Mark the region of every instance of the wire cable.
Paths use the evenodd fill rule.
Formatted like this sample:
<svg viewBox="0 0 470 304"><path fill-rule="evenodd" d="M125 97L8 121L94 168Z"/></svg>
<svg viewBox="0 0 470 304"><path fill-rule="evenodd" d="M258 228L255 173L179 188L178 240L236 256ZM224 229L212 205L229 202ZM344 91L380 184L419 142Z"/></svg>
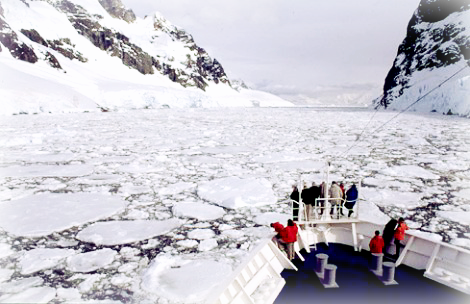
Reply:
<svg viewBox="0 0 470 304"><path fill-rule="evenodd" d="M448 81L468 67L470 67L470 60L468 60L466 65L440 83L440 84L432 89L422 96L417 99L417 100L395 115L390 119L377 128L373 131L368 134L374 134L380 130L386 125L400 115L405 112L409 109L427 96L434 91L439 88ZM346 154L354 147L358 144L357 143L362 136L375 115L378 111L378 107L372 117L366 125L363 130L356 139L344 152L337 156L338 157L342 157Z"/></svg>

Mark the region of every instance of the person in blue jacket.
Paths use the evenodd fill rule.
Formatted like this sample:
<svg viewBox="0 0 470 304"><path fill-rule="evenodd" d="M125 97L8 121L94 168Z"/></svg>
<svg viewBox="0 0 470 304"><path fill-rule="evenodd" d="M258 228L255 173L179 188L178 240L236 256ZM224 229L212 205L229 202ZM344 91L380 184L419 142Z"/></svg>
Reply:
<svg viewBox="0 0 470 304"><path fill-rule="evenodd" d="M358 198L358 191L355 184L353 184L346 192L346 201L344 205L349 211L348 216L349 217L351 216L353 212L353 208Z"/></svg>

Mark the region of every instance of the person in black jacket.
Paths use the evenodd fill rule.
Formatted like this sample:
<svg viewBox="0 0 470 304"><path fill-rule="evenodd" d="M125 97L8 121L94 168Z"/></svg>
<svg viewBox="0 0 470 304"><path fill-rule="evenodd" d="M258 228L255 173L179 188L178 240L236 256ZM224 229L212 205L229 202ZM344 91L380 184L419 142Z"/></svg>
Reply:
<svg viewBox="0 0 470 304"><path fill-rule="evenodd" d="M396 219L391 219L385 226L383 231L382 236L383 237L385 246L384 247L384 254L388 254L388 250L391 245L394 238L395 230L396 227L398 222Z"/></svg>
<svg viewBox="0 0 470 304"><path fill-rule="evenodd" d="M293 217L294 221L298 220L299 204L298 204L300 198L298 189L296 185L294 185L292 186L293 190L292 193L290 195L290 199L294 201L293 204ZM296 201L297 203L295 203Z"/></svg>

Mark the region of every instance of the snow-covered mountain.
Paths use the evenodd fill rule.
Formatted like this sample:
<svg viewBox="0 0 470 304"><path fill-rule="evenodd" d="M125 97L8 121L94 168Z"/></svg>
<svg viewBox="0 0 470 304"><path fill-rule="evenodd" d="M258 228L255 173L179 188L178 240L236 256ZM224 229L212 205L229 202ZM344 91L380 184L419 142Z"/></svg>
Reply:
<svg viewBox="0 0 470 304"><path fill-rule="evenodd" d="M0 5L0 77L1 114L115 110L138 108L180 107L287 106L292 104L271 94L232 86L221 64L196 43L190 34L172 24L158 13L144 19L138 18L118 0L1 0Z"/></svg>
<svg viewBox="0 0 470 304"><path fill-rule="evenodd" d="M384 89L384 95L375 101L377 106L401 110L408 107L433 89L433 91L409 109L416 111L455 114L470 117L470 69L469 65L470 55L470 0L422 0L411 18L407 30L407 35L399 47L396 59L385 80ZM446 80L456 73L450 80Z"/></svg>

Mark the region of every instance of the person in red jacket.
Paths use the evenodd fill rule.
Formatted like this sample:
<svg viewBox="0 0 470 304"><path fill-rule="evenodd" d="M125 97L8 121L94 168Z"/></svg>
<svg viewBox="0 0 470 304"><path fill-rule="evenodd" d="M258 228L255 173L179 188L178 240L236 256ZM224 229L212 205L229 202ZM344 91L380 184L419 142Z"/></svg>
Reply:
<svg viewBox="0 0 470 304"><path fill-rule="evenodd" d="M371 240L369 244L370 252L373 253L382 253L383 251L384 245L384 241L382 237L381 235L380 237L380 231L376 230L375 233L375 235Z"/></svg>
<svg viewBox="0 0 470 304"><path fill-rule="evenodd" d="M298 227L297 226L293 221L294 220L289 219L288 224L280 233L281 238L280 243L281 244L286 248L288 258L291 260L295 258L294 244L297 240Z"/></svg>
<svg viewBox="0 0 470 304"><path fill-rule="evenodd" d="M270 226L274 228L275 232L277 233L272 239L273 242L281 249L279 242L280 242L281 236L280 234L281 232L284 228L284 226L278 222L274 222L276 223L271 223Z"/></svg>
<svg viewBox="0 0 470 304"><path fill-rule="evenodd" d="M399 218L399 220L396 227L394 235L395 241L394 241L396 249L396 252L395 257L398 259L400 251L401 243L402 239L403 241L405 237L405 231L409 229L405 222L403 218Z"/></svg>

